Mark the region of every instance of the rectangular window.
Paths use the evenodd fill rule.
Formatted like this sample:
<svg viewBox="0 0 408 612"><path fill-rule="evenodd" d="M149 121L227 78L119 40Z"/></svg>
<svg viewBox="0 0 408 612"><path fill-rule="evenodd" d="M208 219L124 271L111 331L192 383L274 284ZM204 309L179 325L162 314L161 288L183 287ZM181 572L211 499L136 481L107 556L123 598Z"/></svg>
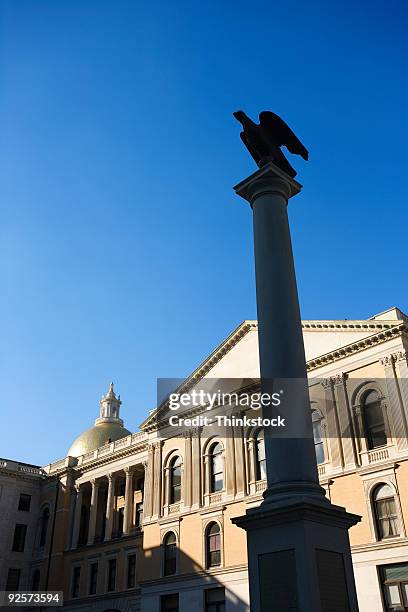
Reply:
<svg viewBox="0 0 408 612"><path fill-rule="evenodd" d="M221 587L217 588L209 589L205 591L205 612L225 612L225 589Z"/></svg>
<svg viewBox="0 0 408 612"><path fill-rule="evenodd" d="M385 610L390 611L404 610L408 609L408 563L402 563L380 567L380 576Z"/></svg>
<svg viewBox="0 0 408 612"><path fill-rule="evenodd" d="M80 581L81 567L77 566L73 568L72 580L71 589L71 597L73 598L77 598L79 597L80 589Z"/></svg>
<svg viewBox="0 0 408 612"><path fill-rule="evenodd" d="M108 562L108 575L107 590L108 592L115 591L116 587L116 559L110 559Z"/></svg>
<svg viewBox="0 0 408 612"><path fill-rule="evenodd" d="M21 570L16 568L10 568L8 571L6 587L6 591L17 591L19 588Z"/></svg>
<svg viewBox="0 0 408 612"><path fill-rule="evenodd" d="M136 554L131 554L130 556L129 554L127 561L128 561L127 566L127 588L133 588L135 587L136 577Z"/></svg>
<svg viewBox="0 0 408 612"><path fill-rule="evenodd" d="M166 595L161 597L161 599L160 612L178 612L179 610L179 595L177 594L172 594L170 595Z"/></svg>
<svg viewBox="0 0 408 612"><path fill-rule="evenodd" d="M93 595L96 594L97 590L98 565L98 564L99 563L95 562L90 565L89 584L89 595Z"/></svg>
<svg viewBox="0 0 408 612"><path fill-rule="evenodd" d="M12 549L13 552L24 552L25 542L27 529L27 525L23 524L16 524L14 534Z"/></svg>
<svg viewBox="0 0 408 612"><path fill-rule="evenodd" d="M19 499L18 510L21 511L29 512L30 510L31 499L31 495L21 493Z"/></svg>

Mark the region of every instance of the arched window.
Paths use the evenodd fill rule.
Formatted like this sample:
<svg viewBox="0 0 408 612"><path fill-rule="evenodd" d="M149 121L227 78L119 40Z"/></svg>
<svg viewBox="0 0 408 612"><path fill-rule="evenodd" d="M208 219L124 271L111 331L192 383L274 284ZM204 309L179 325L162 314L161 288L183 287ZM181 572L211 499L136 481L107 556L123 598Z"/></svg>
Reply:
<svg viewBox="0 0 408 612"><path fill-rule="evenodd" d="M323 418L321 414L318 410L312 410L312 419L314 442L315 446L316 458L318 464L325 463L325 452L323 439L322 434L322 420Z"/></svg>
<svg viewBox="0 0 408 612"><path fill-rule="evenodd" d="M166 534L163 542L164 552L164 575L166 576L175 575L177 568L177 541L176 536L173 531Z"/></svg>
<svg viewBox="0 0 408 612"><path fill-rule="evenodd" d="M47 533L50 513L48 507L43 510L41 518L40 529L40 534L39 545L40 547L44 547L46 542Z"/></svg>
<svg viewBox="0 0 408 612"><path fill-rule="evenodd" d="M220 443L216 442L211 448L210 453L210 493L220 491L224 488L224 484L222 447Z"/></svg>
<svg viewBox="0 0 408 612"><path fill-rule="evenodd" d="M385 426L384 416L381 404L381 400L377 391L372 389L367 392L364 396L362 404L364 429L368 447L370 450L387 444L387 438Z"/></svg>
<svg viewBox="0 0 408 612"><path fill-rule="evenodd" d="M170 488L169 503L172 504L179 502L181 499L181 466L182 462L180 457L175 457L170 461L169 472L169 482Z"/></svg>
<svg viewBox="0 0 408 612"><path fill-rule="evenodd" d="M256 469L256 479L257 481L266 479L266 465L265 450L264 433L261 429L256 436L255 441L255 447Z"/></svg>
<svg viewBox="0 0 408 612"><path fill-rule="evenodd" d="M221 533L219 524L213 521L208 527L206 531L206 562L207 568L217 567L221 565Z"/></svg>
<svg viewBox="0 0 408 612"><path fill-rule="evenodd" d="M390 485L386 484L380 484L374 491L373 498L375 514L377 533L379 539L383 539L391 537L395 537L399 535L398 518L394 493Z"/></svg>
<svg viewBox="0 0 408 612"><path fill-rule="evenodd" d="M33 591L37 591L39 590L40 582L40 571L39 569L35 569L32 576L31 586L31 590Z"/></svg>

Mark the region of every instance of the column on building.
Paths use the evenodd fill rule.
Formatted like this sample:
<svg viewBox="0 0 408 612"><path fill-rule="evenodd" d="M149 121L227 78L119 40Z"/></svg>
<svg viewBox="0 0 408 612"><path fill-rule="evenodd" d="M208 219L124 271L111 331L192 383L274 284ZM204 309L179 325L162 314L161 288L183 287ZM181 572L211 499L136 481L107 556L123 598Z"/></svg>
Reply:
<svg viewBox="0 0 408 612"><path fill-rule="evenodd" d="M161 516L162 483L162 440L155 441L154 465L153 480L153 517L157 518Z"/></svg>
<svg viewBox="0 0 408 612"><path fill-rule="evenodd" d="M147 461L145 465L145 473L144 496L144 515L146 519L150 518L153 513L153 490L154 482L153 484L154 470L154 445L149 443L148 450L148 456Z"/></svg>
<svg viewBox="0 0 408 612"><path fill-rule="evenodd" d="M184 441L184 459L183 466L184 468L182 481L184 506L187 508L190 508L192 504L192 472L193 468L192 457L192 431L187 431L189 432L185 432Z"/></svg>
<svg viewBox="0 0 408 612"><path fill-rule="evenodd" d="M244 496L246 492L246 478L247 480L245 464L244 431L243 426L234 427L235 465L235 472L236 494L239 496ZM238 416L242 417L245 413L242 413Z"/></svg>
<svg viewBox="0 0 408 612"><path fill-rule="evenodd" d="M395 444L399 450L404 450L408 447L407 440L408 432L406 416L404 409L404 404L401 391L404 385L404 381L400 385L397 377L396 362L398 362L398 355L389 355L379 360L384 369L385 382L388 399L388 410L389 422L392 434L395 440ZM400 372L403 367L403 359L400 368Z"/></svg>
<svg viewBox="0 0 408 612"><path fill-rule="evenodd" d="M95 538L96 522L97 518L98 504L99 482L92 478L91 483L91 496L90 507L89 520L88 537L87 544L90 545L94 544Z"/></svg>
<svg viewBox="0 0 408 612"><path fill-rule="evenodd" d="M133 479L134 473L132 467L128 466L125 469L126 484L125 485L125 499L124 516L124 520L123 531L124 535L129 535L132 531L133 527L132 523L133 511L133 499L134 495L133 484Z"/></svg>
<svg viewBox="0 0 408 612"><path fill-rule="evenodd" d="M349 399L347 393L347 375L343 373L333 377L334 391L334 398L336 403L339 422L341 440L343 452L344 467L353 469L360 463L356 444L356 437L355 433L352 412L349 403Z"/></svg>
<svg viewBox="0 0 408 612"><path fill-rule="evenodd" d="M226 438L225 442L226 446L226 450L224 454L225 459L224 461L224 465L226 468L225 472L226 486L226 492L229 497L234 497L236 492L236 484L235 461L235 455L234 432L233 428L229 428L226 432Z"/></svg>
<svg viewBox="0 0 408 612"><path fill-rule="evenodd" d="M196 509L200 507L202 503L202 471L201 448L201 428L194 428L192 431L192 499L192 508Z"/></svg>
<svg viewBox="0 0 408 612"><path fill-rule="evenodd" d="M338 408L334 391L334 382L333 378L329 378L322 381L321 386L323 394L323 404L325 408L325 414L327 425L327 443L330 453L330 458L332 471L337 472L335 471L343 468L345 463L343 451L342 436L340 425L340 421L338 412ZM347 422L345 418L341 420Z"/></svg>
<svg viewBox="0 0 408 612"><path fill-rule="evenodd" d="M81 522L82 507L83 497L83 488L78 483L75 487L76 494L75 509L74 522L72 542L72 548L77 548L79 543L79 538Z"/></svg>
<svg viewBox="0 0 408 612"><path fill-rule="evenodd" d="M107 474L108 482L108 488L106 508L105 536L105 542L112 538L114 515L115 489L116 481L116 474L112 473Z"/></svg>

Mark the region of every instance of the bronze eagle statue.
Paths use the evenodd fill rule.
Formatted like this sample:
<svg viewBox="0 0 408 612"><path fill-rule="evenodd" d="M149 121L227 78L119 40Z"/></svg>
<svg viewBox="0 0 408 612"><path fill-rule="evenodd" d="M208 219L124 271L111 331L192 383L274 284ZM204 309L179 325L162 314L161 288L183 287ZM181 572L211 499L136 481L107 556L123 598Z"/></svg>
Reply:
<svg viewBox="0 0 408 612"><path fill-rule="evenodd" d="M264 111L259 114L259 125L252 121L243 111L240 110L233 113L234 117L243 125L243 131L239 134L246 147L259 167L263 166L269 162L273 162L277 166L293 178L297 174L295 170L288 161L280 148L284 145L291 153L300 155L303 159L308 160L309 155L307 150L289 127L284 120L274 113L269 111Z"/></svg>

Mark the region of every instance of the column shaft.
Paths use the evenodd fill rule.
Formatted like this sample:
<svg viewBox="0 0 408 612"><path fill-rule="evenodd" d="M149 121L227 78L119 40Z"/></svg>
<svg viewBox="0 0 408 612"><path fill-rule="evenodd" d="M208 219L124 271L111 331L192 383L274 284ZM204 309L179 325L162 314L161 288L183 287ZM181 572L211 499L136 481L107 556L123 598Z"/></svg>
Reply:
<svg viewBox="0 0 408 612"><path fill-rule="evenodd" d="M98 499L99 485L94 479L91 483L92 487L91 497L90 514L88 534L88 539L87 544L90 545L94 544L95 537L96 521L97 515Z"/></svg>
<svg viewBox="0 0 408 612"><path fill-rule="evenodd" d="M113 527L114 509L114 505L115 485L116 479L113 474L108 474L108 490L106 510L105 535L105 541L111 540L112 536Z"/></svg>
<svg viewBox="0 0 408 612"><path fill-rule="evenodd" d="M124 535L130 535L132 528L133 500L133 473L130 468L126 468L125 471L126 478L125 493L124 523L123 530Z"/></svg>
<svg viewBox="0 0 408 612"><path fill-rule="evenodd" d="M293 493L310 492L324 494L319 485L312 429L304 347L287 209L287 202L290 192L285 181L275 178L268 181L259 180L252 186L251 199L253 215L259 349L262 392L271 394L279 390L279 378L286 394L290 392L290 400L287 404L287 423L296 429L296 437L271 437L270 427L265 429L265 447L268 489L265 495L270 495L273 489L276 494L289 490Z"/></svg>
<svg viewBox="0 0 408 612"><path fill-rule="evenodd" d="M81 519L82 507L83 494L83 490L80 486L76 486L76 492L75 513L74 524L72 542L72 548L78 548Z"/></svg>

